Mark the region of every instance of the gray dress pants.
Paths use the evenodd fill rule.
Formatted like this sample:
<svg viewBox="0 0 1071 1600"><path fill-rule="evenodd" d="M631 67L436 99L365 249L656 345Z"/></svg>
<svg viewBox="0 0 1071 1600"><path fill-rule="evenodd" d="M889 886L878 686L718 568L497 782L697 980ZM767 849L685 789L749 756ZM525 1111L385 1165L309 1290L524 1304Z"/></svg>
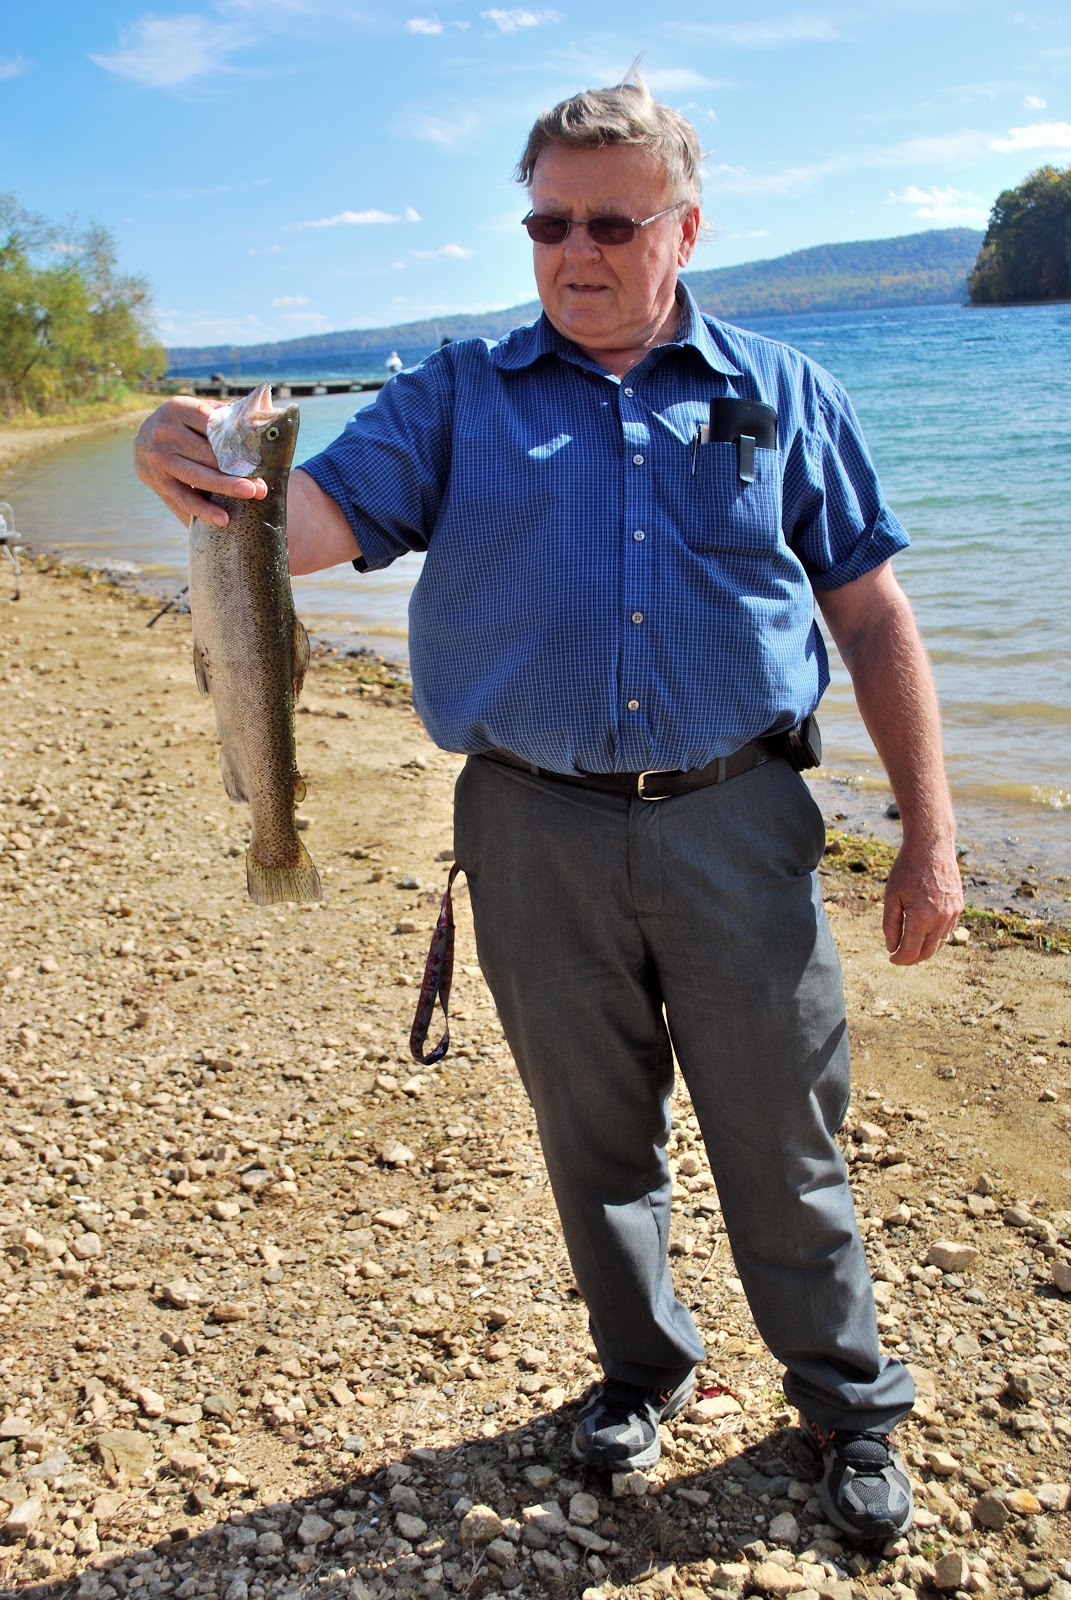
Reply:
<svg viewBox="0 0 1071 1600"><path fill-rule="evenodd" d="M675 1295L667 1259L671 1186L666 1153L675 1054L702 1131L735 1261L759 1333L785 1369L788 1401L823 1428L886 1431L912 1408L913 1385L906 1369L879 1351L872 1291L841 1154L834 1141L849 1097L849 1057L840 966L822 908L816 870L823 848L822 818L801 778L780 759L721 784L658 803L606 794L542 779L474 757L457 779L455 853L468 878L479 958L534 1112L573 1270L587 1307L593 1339L606 1376L657 1389L675 1385L704 1354L692 1317Z"/></svg>

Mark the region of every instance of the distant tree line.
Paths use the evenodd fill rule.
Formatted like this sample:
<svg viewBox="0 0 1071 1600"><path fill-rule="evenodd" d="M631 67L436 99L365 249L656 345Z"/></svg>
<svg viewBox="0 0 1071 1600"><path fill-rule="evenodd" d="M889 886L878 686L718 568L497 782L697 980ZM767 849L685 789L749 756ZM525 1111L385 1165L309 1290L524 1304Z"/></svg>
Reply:
<svg viewBox="0 0 1071 1600"><path fill-rule="evenodd" d="M0 414L56 412L75 404L116 398L144 377L157 377L166 370L166 351L151 334L149 288L142 278L118 272L115 242L107 230L94 222L82 229L61 226L23 209L12 194L0 194Z"/></svg>
<svg viewBox="0 0 1071 1600"><path fill-rule="evenodd" d="M971 302L978 305L1071 298L1071 165L1061 170L1048 164L1031 173L1019 186L1001 192L992 209L989 224L969 284Z"/></svg>

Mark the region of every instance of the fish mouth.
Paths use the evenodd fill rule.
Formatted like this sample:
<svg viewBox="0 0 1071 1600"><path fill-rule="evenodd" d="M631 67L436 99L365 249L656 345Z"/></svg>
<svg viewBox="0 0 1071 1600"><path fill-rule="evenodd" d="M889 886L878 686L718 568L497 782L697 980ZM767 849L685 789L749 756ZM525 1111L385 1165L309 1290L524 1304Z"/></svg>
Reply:
<svg viewBox="0 0 1071 1600"><path fill-rule="evenodd" d="M242 404L243 417L254 427L262 424L278 413L273 404L270 380L264 380L253 389Z"/></svg>

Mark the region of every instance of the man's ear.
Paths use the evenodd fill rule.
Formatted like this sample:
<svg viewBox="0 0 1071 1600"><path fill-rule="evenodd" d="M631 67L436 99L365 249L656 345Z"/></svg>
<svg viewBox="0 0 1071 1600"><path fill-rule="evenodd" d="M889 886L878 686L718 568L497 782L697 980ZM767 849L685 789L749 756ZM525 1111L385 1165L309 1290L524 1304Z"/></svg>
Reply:
<svg viewBox="0 0 1071 1600"><path fill-rule="evenodd" d="M691 206L684 212L681 224L681 240L678 251L678 264L682 266L686 265L690 259L696 244L700 225L700 211L698 206Z"/></svg>

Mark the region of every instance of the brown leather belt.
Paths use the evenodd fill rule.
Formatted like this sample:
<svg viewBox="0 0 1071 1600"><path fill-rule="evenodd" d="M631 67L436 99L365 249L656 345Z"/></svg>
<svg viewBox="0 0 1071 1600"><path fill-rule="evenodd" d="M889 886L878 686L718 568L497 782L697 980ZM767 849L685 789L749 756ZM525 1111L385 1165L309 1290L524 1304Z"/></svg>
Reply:
<svg viewBox="0 0 1071 1600"><path fill-rule="evenodd" d="M728 780L784 754L776 740L754 739L726 757L718 758L702 768L685 771L647 771L638 773L584 774L565 774L538 767L506 750L497 749L482 753L483 759L553 781L608 793L636 797L649 801L668 799Z"/></svg>

